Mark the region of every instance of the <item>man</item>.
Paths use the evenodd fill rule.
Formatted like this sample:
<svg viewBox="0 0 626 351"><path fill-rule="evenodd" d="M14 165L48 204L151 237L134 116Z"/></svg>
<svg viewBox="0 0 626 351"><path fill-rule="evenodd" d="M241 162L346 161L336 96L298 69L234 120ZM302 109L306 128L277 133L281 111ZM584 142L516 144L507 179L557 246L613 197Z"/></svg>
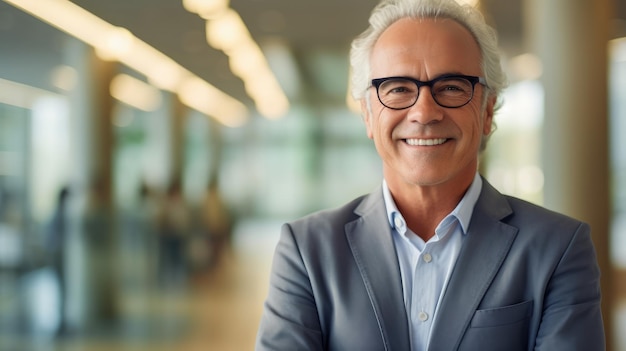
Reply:
<svg viewBox="0 0 626 351"><path fill-rule="evenodd" d="M367 132L383 161L383 187L338 209L320 212L284 225L274 258L269 291L257 338L257 350L604 350L604 336L600 310L599 272L587 224L501 194L478 174L478 156L492 130L492 120L505 79L500 66L495 35L478 12L447 0L386 0L375 9L370 20L371 27L352 44L351 61L354 74L353 95L361 101Z"/></svg>

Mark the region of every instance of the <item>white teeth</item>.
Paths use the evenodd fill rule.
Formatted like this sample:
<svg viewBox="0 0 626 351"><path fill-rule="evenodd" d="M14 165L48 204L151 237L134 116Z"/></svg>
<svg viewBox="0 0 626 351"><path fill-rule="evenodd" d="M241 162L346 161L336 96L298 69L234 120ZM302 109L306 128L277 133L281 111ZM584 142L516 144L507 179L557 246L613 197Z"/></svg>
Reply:
<svg viewBox="0 0 626 351"><path fill-rule="evenodd" d="M448 139L442 138L438 138L440 139L406 139L406 143L413 146L429 146L440 145L444 143Z"/></svg>

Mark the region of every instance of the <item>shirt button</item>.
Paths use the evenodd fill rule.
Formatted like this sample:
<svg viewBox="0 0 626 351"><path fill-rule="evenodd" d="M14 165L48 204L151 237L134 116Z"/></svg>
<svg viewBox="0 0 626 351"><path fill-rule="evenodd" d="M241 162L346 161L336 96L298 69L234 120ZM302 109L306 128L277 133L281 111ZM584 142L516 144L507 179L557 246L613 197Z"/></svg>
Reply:
<svg viewBox="0 0 626 351"><path fill-rule="evenodd" d="M424 322L429 319L427 318L429 317L427 313L422 311L423 312L419 312L418 317L420 321Z"/></svg>
<svg viewBox="0 0 626 351"><path fill-rule="evenodd" d="M398 216L396 216L394 220L394 222L396 229L402 229L404 225L403 220Z"/></svg>
<svg viewBox="0 0 626 351"><path fill-rule="evenodd" d="M427 253L423 255L423 259L426 263L430 263L432 260L432 256L428 253Z"/></svg>

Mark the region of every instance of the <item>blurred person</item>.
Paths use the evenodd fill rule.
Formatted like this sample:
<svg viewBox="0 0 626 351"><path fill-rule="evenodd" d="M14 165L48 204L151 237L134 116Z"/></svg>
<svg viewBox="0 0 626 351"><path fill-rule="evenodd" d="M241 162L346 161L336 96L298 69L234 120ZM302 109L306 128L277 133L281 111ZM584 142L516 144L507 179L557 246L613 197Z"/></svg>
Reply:
<svg viewBox="0 0 626 351"><path fill-rule="evenodd" d="M24 254L21 243L21 234L23 229L22 218L18 198L14 192L0 182L0 269L5 268L14 268L24 263Z"/></svg>
<svg viewBox="0 0 626 351"><path fill-rule="evenodd" d="M230 246L232 235L233 221L233 217L220 193L217 178L214 178L209 181L203 200L203 224L208 236L209 256L209 265L212 266L218 264L221 256Z"/></svg>
<svg viewBox="0 0 626 351"><path fill-rule="evenodd" d="M268 294L257 337L256 350L603 350L605 346L600 303L599 271L588 224L500 193L478 174L479 155L494 127L493 120L506 79L500 64L496 34L476 9L448 0L385 0L372 11L369 28L352 43L353 96L360 101L366 129L384 163L382 187L337 209L322 211L284 225L275 251Z"/></svg>
<svg viewBox="0 0 626 351"><path fill-rule="evenodd" d="M156 219L159 208L159 203L157 194L147 182L141 181L137 190L137 200L135 208L136 211L135 216L132 220L133 227L129 234L131 235L131 241L134 246L140 248L144 246L147 239L148 240L155 235Z"/></svg>
<svg viewBox="0 0 626 351"><path fill-rule="evenodd" d="M157 228L159 239L159 272L161 282L166 286L173 286L182 284L186 278L187 272L187 241L190 229L190 217L186 203L182 193L180 182L174 181L168 188L159 210L157 224Z"/></svg>
<svg viewBox="0 0 626 351"><path fill-rule="evenodd" d="M125 260L124 264L123 275L125 276L124 283L129 286L141 288L146 288L154 283L156 276L155 272L158 263L158 240L157 221L160 209L159 194L147 182L142 180L138 185L136 201L132 206L132 210L125 213L125 221L123 241L123 248Z"/></svg>
<svg viewBox="0 0 626 351"><path fill-rule="evenodd" d="M46 230L45 247L51 267L54 273L57 284L59 300L57 309L58 317L58 321L57 336L63 336L68 332L66 322L66 309L67 291L66 287L67 283L65 258L66 252L66 243L68 236L69 225L68 210L70 191L69 186L63 186L59 191L57 197L54 212L47 226Z"/></svg>
<svg viewBox="0 0 626 351"><path fill-rule="evenodd" d="M138 194L138 219L137 228L141 233L140 243L144 256L145 272L148 272L147 277L149 281L153 281L156 277L155 271L158 264L159 243L158 242L158 220L161 201L160 194L151 186L145 181L141 181Z"/></svg>

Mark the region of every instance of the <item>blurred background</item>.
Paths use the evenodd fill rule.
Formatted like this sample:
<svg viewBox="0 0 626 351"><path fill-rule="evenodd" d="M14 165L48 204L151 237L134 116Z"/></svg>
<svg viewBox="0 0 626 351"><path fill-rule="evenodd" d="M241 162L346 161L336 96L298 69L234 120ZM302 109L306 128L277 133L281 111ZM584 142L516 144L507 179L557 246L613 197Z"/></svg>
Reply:
<svg viewBox="0 0 626 351"><path fill-rule="evenodd" d="M265 295L271 258L281 223L322 208L338 206L381 185L381 164L348 92L349 66L347 57L351 40L364 29L376 0L105 0L3 0L0 4L0 350L252 350ZM602 272L603 306L610 350L626 350L626 113L626 0L565 1L517 0L470 1L498 31L510 84L496 119L498 127L481 162L481 173L501 191L590 222Z"/></svg>

